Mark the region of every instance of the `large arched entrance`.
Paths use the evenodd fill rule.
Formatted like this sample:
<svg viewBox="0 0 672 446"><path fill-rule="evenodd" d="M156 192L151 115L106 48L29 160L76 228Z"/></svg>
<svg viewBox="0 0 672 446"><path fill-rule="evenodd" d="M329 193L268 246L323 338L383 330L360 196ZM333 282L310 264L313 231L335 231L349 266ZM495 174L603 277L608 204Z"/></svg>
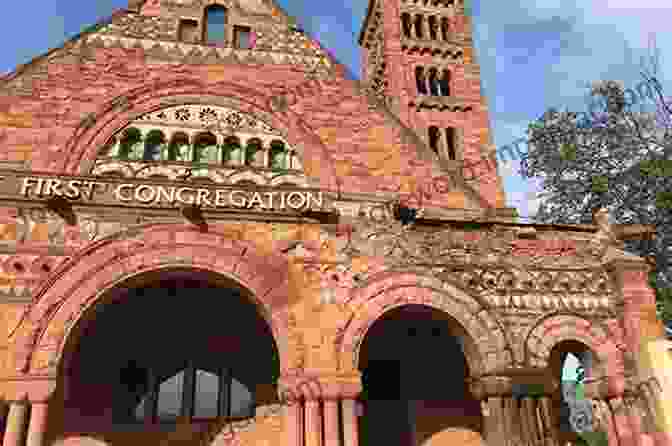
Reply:
<svg viewBox="0 0 672 446"><path fill-rule="evenodd" d="M254 416L255 407L276 402L275 384L280 373L278 351L270 328L262 316L250 292L231 279L219 274L202 270L172 268L139 274L119 284L105 293L96 304L84 314L70 333L59 372L59 388L52 401L52 407L64 407L62 412L51 417L49 422L58 436L91 435L110 444L122 444L142 438L143 442L165 441L179 430L189 433L194 441L228 420L238 420Z"/></svg>
<svg viewBox="0 0 672 446"><path fill-rule="evenodd" d="M469 371L463 348L467 338L466 333L454 319L439 310L423 305L412 304L395 308L387 312L370 327L363 341L359 357L359 368L362 373L363 384L362 403L363 411L360 420L360 444L364 446L375 444L429 445L441 434L452 429L458 433L467 431L480 432L482 428L480 405L470 394L467 383Z"/></svg>

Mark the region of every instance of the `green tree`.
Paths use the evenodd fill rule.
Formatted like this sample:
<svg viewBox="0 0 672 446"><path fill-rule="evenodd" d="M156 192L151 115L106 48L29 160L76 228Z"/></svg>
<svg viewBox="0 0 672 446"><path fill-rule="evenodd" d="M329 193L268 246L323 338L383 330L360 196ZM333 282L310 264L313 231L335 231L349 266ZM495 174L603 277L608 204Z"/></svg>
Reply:
<svg viewBox="0 0 672 446"><path fill-rule="evenodd" d="M656 225L656 239L626 241L626 250L654 261L656 266L650 282L656 288L659 316L672 327L672 175L672 102L665 95L657 74L658 57L654 55L642 64L641 81L633 90L625 89L621 83L613 81L595 82L587 91L590 104L587 112L579 113L550 109L528 127L528 152L522 156L521 175L527 178L535 177L542 180L544 201L540 206L536 219L543 223L591 223L594 209L601 207L608 208L614 223Z"/></svg>

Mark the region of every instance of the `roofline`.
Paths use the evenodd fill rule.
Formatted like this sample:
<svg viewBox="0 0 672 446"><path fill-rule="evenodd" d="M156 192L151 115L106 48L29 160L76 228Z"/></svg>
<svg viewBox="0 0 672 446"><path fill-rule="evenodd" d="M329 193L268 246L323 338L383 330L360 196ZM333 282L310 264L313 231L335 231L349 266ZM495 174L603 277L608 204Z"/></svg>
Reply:
<svg viewBox="0 0 672 446"><path fill-rule="evenodd" d="M377 0L369 0L368 2L367 11L366 15L359 33L358 42L361 47L363 45L362 44L365 32L367 28L369 20L373 10L373 3Z"/></svg>

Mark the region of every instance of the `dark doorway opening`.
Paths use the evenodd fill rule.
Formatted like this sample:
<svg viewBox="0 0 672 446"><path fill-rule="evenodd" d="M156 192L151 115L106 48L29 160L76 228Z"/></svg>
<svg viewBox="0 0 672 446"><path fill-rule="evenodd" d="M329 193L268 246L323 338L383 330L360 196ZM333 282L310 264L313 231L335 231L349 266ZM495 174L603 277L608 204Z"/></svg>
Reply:
<svg viewBox="0 0 672 446"><path fill-rule="evenodd" d="M412 446L424 444L436 434L449 428L458 428L480 432L482 428L480 403L471 396L467 384L469 371L463 351L465 333L451 317L439 311L423 305L408 305L391 310L373 324L367 333L360 351L359 363L363 381L361 400L363 409L359 424L361 446L388 444L403 446Z"/></svg>

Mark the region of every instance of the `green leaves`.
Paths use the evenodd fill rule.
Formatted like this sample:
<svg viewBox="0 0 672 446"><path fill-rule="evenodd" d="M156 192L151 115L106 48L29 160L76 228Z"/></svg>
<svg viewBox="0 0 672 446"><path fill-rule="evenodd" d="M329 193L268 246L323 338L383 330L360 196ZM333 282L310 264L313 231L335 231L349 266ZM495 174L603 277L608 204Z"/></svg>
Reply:
<svg viewBox="0 0 672 446"><path fill-rule="evenodd" d="M672 209L672 192L668 191L661 191L656 194L656 207L659 209Z"/></svg>
<svg viewBox="0 0 672 446"><path fill-rule="evenodd" d="M591 179L591 190L596 193L606 193L608 190L608 178L605 176L596 176Z"/></svg>
<svg viewBox="0 0 672 446"><path fill-rule="evenodd" d="M654 177L672 177L672 160L657 159L659 160L647 160L640 163L640 170L643 175Z"/></svg>
<svg viewBox="0 0 672 446"><path fill-rule="evenodd" d="M577 148L575 144L563 143L560 148L560 154L562 159L566 161L576 161Z"/></svg>

